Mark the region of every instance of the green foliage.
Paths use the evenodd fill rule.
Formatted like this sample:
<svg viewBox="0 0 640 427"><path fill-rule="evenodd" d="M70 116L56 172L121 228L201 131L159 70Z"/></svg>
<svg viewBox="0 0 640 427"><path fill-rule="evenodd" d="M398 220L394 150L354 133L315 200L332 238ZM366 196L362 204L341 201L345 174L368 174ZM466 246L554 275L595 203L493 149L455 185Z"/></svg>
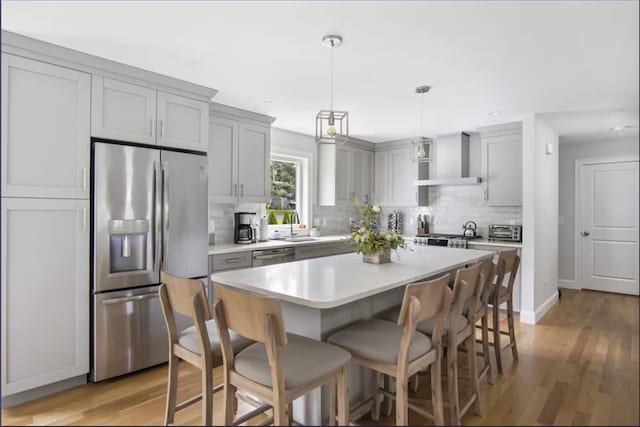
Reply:
<svg viewBox="0 0 640 427"><path fill-rule="evenodd" d="M282 220L282 224L290 224L291 220L290 219L290 215L289 211L286 211L285 209Z"/></svg>
<svg viewBox="0 0 640 427"><path fill-rule="evenodd" d="M278 220L277 219L274 211L269 211L268 218L267 217L268 224L273 225L278 224Z"/></svg>
<svg viewBox="0 0 640 427"><path fill-rule="evenodd" d="M355 252L367 255L374 254L389 249L405 248L407 247L403 237L398 233L387 231L381 231L379 227L379 222L380 206L373 204L368 204L361 205L359 199L355 196L354 201L359 211L362 216L358 227L352 231L349 241L354 243Z"/></svg>
<svg viewBox="0 0 640 427"><path fill-rule="evenodd" d="M295 189L296 187L296 167L295 163L273 160L270 165L271 193L271 197L282 197L286 198L290 201L295 201L296 193Z"/></svg>

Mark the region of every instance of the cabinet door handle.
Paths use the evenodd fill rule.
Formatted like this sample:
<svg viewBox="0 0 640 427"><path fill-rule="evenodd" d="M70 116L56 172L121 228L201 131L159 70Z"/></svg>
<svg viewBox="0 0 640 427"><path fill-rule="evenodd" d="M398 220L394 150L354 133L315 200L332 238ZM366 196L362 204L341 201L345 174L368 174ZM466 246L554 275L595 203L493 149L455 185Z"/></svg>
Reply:
<svg viewBox="0 0 640 427"><path fill-rule="evenodd" d="M233 184L233 196L236 197L238 196L238 184L236 183L237 184Z"/></svg>
<svg viewBox="0 0 640 427"><path fill-rule="evenodd" d="M82 170L82 191L85 192L87 191L87 170L88 169L84 168Z"/></svg>
<svg viewBox="0 0 640 427"><path fill-rule="evenodd" d="M152 138L154 136L153 131L154 128L153 123L153 118L150 118L149 121L149 134Z"/></svg>
<svg viewBox="0 0 640 427"><path fill-rule="evenodd" d="M244 192L243 189L244 185L242 184L240 184L240 197L243 197L244 196Z"/></svg>
<svg viewBox="0 0 640 427"><path fill-rule="evenodd" d="M165 120L161 119L159 121L159 135L161 138L164 137L164 121Z"/></svg>
<svg viewBox="0 0 640 427"><path fill-rule="evenodd" d="M486 201L488 200L488 190L484 190L483 195L483 200Z"/></svg>
<svg viewBox="0 0 640 427"><path fill-rule="evenodd" d="M87 226L87 210L88 209L84 208L82 210L82 229L85 230L86 230Z"/></svg>

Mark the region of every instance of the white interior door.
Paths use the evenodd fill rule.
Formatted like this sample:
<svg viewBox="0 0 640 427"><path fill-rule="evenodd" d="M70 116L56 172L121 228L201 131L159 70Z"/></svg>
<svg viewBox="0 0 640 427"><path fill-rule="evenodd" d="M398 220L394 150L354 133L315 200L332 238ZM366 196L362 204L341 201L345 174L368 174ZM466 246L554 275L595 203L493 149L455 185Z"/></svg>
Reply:
<svg viewBox="0 0 640 427"><path fill-rule="evenodd" d="M638 244L638 200L639 196L638 179L638 161L591 164L582 165L579 193L581 204L578 212L582 247L582 288L589 289L638 295L638 261L639 257Z"/></svg>

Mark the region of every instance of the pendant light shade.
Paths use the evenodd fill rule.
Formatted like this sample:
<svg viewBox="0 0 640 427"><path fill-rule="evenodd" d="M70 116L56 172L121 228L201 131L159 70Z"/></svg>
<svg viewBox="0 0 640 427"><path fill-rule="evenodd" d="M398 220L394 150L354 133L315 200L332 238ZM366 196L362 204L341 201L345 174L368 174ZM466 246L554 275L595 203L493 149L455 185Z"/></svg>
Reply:
<svg viewBox="0 0 640 427"><path fill-rule="evenodd" d="M433 139L421 136L412 140L412 152L411 158L413 162L431 162L433 150ZM415 89L416 93L420 94L421 98L420 127L420 131L423 132L423 103L424 93L427 93L431 89L430 86L420 86Z"/></svg>
<svg viewBox="0 0 640 427"><path fill-rule="evenodd" d="M329 110L320 110L316 116L316 123L315 142L322 144L341 144L346 142L349 137L348 111L337 111L333 109L333 49L342 45L342 37L334 35L327 35L321 40L324 46L331 48L331 101Z"/></svg>

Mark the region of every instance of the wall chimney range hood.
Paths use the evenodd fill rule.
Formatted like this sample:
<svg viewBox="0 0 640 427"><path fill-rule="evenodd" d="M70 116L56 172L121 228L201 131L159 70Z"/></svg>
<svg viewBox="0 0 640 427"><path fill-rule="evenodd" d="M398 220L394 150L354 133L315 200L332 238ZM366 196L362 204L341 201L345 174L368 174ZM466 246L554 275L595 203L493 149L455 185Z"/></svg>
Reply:
<svg viewBox="0 0 640 427"><path fill-rule="evenodd" d="M469 134L462 132L455 133L442 135L437 136L435 147L435 161L431 165L428 177L424 177L423 173L420 174L420 178L428 178L415 181L415 185L420 186L464 185L478 184L482 181L480 177L469 177ZM436 176L432 180L433 171Z"/></svg>

